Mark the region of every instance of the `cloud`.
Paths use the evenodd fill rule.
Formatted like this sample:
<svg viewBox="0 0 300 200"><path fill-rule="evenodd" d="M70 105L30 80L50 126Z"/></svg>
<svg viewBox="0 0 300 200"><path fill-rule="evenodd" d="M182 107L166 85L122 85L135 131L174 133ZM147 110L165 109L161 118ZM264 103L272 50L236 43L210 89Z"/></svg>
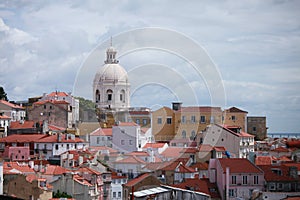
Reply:
<svg viewBox="0 0 300 200"><path fill-rule="evenodd" d="M87 83L83 96L90 97L90 90L93 74L81 71L83 63L95 47L112 36L132 29L144 27L160 27L165 28L183 33L205 48L217 67L224 82L228 105L241 106L253 114L265 114L269 120L270 131L291 130L297 133L300 129L293 123L300 119L298 112L300 91L299 84L300 26L299 1L259 0L238 2L233 0L223 1L192 1L188 3L179 1L167 1L156 3L148 1L86 1L77 0L73 1L7 1L0 3L0 84L4 86L9 98L13 100L21 100L57 89L67 91L72 91L77 73L83 73ZM136 66L149 63L156 63L166 65L177 71L188 83L178 81L178 85L172 82L172 88L181 95L187 86L197 90L197 94L202 103L203 96L205 103L209 102L209 92L206 88L205 80L209 81L208 77L194 76L191 66L183 60L160 52L150 53L149 51L123 56L120 63L129 70ZM152 88L148 86L135 93L146 95L148 99L153 99L153 104L159 104L160 90L167 92L157 85L153 87L154 96L146 93ZM168 100L176 98L171 94L160 99L169 106ZM98 67L102 65L103 61L100 57L94 57ZM188 50L189 45L179 44L180 49ZM287 112L282 122L280 116L283 110ZM158 74L157 78L163 80L164 76ZM139 102L138 97L134 101Z"/></svg>

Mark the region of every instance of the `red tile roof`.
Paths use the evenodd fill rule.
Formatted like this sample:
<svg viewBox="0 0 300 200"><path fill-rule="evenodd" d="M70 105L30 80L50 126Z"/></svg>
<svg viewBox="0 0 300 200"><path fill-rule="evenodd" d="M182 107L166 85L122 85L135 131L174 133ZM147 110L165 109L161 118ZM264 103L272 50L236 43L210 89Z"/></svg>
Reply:
<svg viewBox="0 0 300 200"><path fill-rule="evenodd" d="M247 159L243 158L220 158L216 160L221 164L224 174L226 171L226 167L227 167L231 168L229 169L230 173L263 173L261 170Z"/></svg>
<svg viewBox="0 0 300 200"><path fill-rule="evenodd" d="M4 100L0 100L0 105L1 103L12 108L17 109L25 109L25 108L16 104L14 104Z"/></svg>
<svg viewBox="0 0 300 200"><path fill-rule="evenodd" d="M271 162L277 160L276 157L270 156L257 156L255 159L255 164L258 165L269 165L273 163Z"/></svg>
<svg viewBox="0 0 300 200"><path fill-rule="evenodd" d="M219 147L216 146L212 148L214 149L212 150L215 150L217 152L225 152L226 151L225 147L221 146L217 146Z"/></svg>
<svg viewBox="0 0 300 200"><path fill-rule="evenodd" d="M11 122L10 127L10 129L27 129L34 128L36 123L33 121L25 121L21 123L22 122L16 121L15 122Z"/></svg>
<svg viewBox="0 0 300 200"><path fill-rule="evenodd" d="M270 151L279 152L290 152L290 150L284 147L280 147L276 148Z"/></svg>
<svg viewBox="0 0 300 200"><path fill-rule="evenodd" d="M55 105L64 104L69 104L69 103L63 100L46 100L42 101L39 101L32 104L37 105L43 105L47 103L50 103Z"/></svg>
<svg viewBox="0 0 300 200"><path fill-rule="evenodd" d="M204 163L198 162L194 164L189 167L195 169L195 171L204 170L208 170L208 163L202 162Z"/></svg>
<svg viewBox="0 0 300 200"><path fill-rule="evenodd" d="M73 176L73 180L83 185L92 186L94 186L85 179L81 176L76 174L76 175Z"/></svg>
<svg viewBox="0 0 300 200"><path fill-rule="evenodd" d="M131 152L124 155L126 156L150 156L148 152L140 151L135 151L133 152Z"/></svg>
<svg viewBox="0 0 300 200"><path fill-rule="evenodd" d="M10 119L12 118L6 115L0 115L0 119Z"/></svg>
<svg viewBox="0 0 300 200"><path fill-rule="evenodd" d="M70 96L65 92L53 92L47 95L47 96L51 97L60 96L58 97L63 97Z"/></svg>
<svg viewBox="0 0 300 200"><path fill-rule="evenodd" d="M49 175L61 175L66 173L70 171L69 170L63 167L56 165L47 165L44 169L44 173L42 174Z"/></svg>
<svg viewBox="0 0 300 200"><path fill-rule="evenodd" d="M146 164L146 162L139 158L135 156L131 156L117 161L115 161L115 163L120 164Z"/></svg>
<svg viewBox="0 0 300 200"><path fill-rule="evenodd" d="M34 173L34 170L33 169L29 167L29 165L16 162L4 162L3 165L3 173L6 174L16 174L21 173L23 174Z"/></svg>
<svg viewBox="0 0 300 200"><path fill-rule="evenodd" d="M123 185L129 187L134 186L138 183L142 182L144 179L149 177L153 175L150 175L152 174L147 173L143 174L129 181L125 184Z"/></svg>
<svg viewBox="0 0 300 200"><path fill-rule="evenodd" d="M41 134L28 134L24 135L20 134L12 134L14 135L10 135L4 138L0 138L0 142L13 143L20 142L18 143L23 143L36 142L45 137L47 137L47 135Z"/></svg>
<svg viewBox="0 0 300 200"><path fill-rule="evenodd" d="M63 127L61 127L54 125L49 124L48 126L49 130L54 131L63 131L67 129Z"/></svg>
<svg viewBox="0 0 300 200"><path fill-rule="evenodd" d="M101 173L88 167L80 167L79 169L75 170L75 172L79 172L86 173L90 174L101 175Z"/></svg>
<svg viewBox="0 0 300 200"><path fill-rule="evenodd" d="M210 192L206 181L203 180L198 178L186 178L184 182L177 184L171 186L178 188L185 189L186 189L190 190L204 193L210 195Z"/></svg>
<svg viewBox="0 0 300 200"><path fill-rule="evenodd" d="M44 137L40 139L37 141L35 142L42 143L81 143L85 141L77 137L74 138L76 139L68 139L66 134L62 134L61 136L61 140L59 142L58 137L57 135L50 135L46 137Z"/></svg>
<svg viewBox="0 0 300 200"><path fill-rule="evenodd" d="M182 154L183 153L179 153L182 151L183 147L169 147L161 153L162 156L166 158L177 158L181 156Z"/></svg>
<svg viewBox="0 0 300 200"><path fill-rule="evenodd" d="M89 134L92 136L112 136L112 128L103 128L99 127L99 128L95 130L91 133Z"/></svg>
<svg viewBox="0 0 300 200"><path fill-rule="evenodd" d="M292 147L300 148L300 140L299 139L297 140L291 140L286 142L287 147L291 148Z"/></svg>
<svg viewBox="0 0 300 200"><path fill-rule="evenodd" d="M298 176L297 178L293 178L293 177L289 175L289 166L283 165L260 165L259 168L261 168L264 172L264 176L266 181L276 181L274 182L283 181L296 181L298 180ZM281 171L281 175L277 172L280 171Z"/></svg>
<svg viewBox="0 0 300 200"><path fill-rule="evenodd" d="M163 148L164 147L166 143L146 143L143 148L145 149L146 148Z"/></svg>

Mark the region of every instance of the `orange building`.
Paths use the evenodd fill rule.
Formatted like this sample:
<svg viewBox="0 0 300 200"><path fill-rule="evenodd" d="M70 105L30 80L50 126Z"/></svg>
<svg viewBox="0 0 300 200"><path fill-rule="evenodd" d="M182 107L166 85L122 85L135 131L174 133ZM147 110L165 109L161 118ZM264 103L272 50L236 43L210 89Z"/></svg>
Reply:
<svg viewBox="0 0 300 200"><path fill-rule="evenodd" d="M242 131L245 132L247 131L247 126L246 128L247 120L247 116L248 112L235 107L230 107L232 108L226 109L223 112L223 124L230 126L236 126L241 127Z"/></svg>

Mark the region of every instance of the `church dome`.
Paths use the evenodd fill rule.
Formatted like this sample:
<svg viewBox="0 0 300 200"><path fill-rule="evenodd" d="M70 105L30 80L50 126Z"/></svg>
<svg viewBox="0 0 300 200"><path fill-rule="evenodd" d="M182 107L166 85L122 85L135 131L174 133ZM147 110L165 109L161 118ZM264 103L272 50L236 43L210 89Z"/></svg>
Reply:
<svg viewBox="0 0 300 200"><path fill-rule="evenodd" d="M110 81L117 82L127 82L128 80L128 76L126 70L120 65L116 63L112 63L110 64L106 64L100 68L97 74L96 75L96 80L94 81L107 82L112 82Z"/></svg>

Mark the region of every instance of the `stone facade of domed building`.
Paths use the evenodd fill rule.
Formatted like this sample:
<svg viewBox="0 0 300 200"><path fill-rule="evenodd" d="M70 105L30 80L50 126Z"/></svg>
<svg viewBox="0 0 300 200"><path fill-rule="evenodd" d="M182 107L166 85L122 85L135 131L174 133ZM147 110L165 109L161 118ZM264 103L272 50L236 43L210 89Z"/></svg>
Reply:
<svg viewBox="0 0 300 200"><path fill-rule="evenodd" d="M93 84L93 99L96 105L97 116L100 123L101 127L106 128L112 127L115 123L119 121L124 122L128 121L130 102L130 85L127 73L125 69L121 66L116 58L117 51L113 47L109 47L106 52L106 59L103 66L99 69L95 76Z"/></svg>

